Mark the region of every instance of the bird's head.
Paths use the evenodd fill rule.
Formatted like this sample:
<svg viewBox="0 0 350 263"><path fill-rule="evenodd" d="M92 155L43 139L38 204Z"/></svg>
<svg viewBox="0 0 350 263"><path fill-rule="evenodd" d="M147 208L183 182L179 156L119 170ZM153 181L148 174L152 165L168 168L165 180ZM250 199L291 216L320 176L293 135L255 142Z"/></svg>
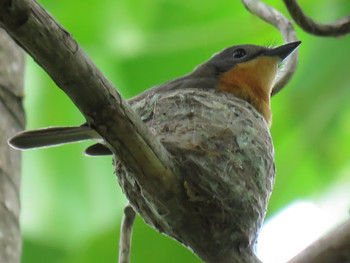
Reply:
<svg viewBox="0 0 350 263"><path fill-rule="evenodd" d="M271 116L270 101L271 91L278 71L278 67L283 60L296 49L301 42L295 41L275 48L253 45L241 45L229 47L218 53L213 55L211 59L201 65L196 69L200 72L204 72L214 74L218 79L218 84L217 89L223 91L231 93L236 96L247 101L255 107L265 119L270 126L271 122Z"/></svg>

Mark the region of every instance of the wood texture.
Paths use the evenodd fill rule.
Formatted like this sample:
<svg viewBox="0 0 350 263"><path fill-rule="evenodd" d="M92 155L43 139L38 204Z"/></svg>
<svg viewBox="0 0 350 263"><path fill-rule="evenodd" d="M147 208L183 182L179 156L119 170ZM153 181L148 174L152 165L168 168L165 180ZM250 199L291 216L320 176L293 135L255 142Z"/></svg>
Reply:
<svg viewBox="0 0 350 263"><path fill-rule="evenodd" d="M9 147L6 141L10 136L24 128L24 113L22 107L23 82L24 72L24 53L14 42L3 29L0 29L0 120L0 263L19 263L21 256L21 236L19 224L20 201L21 153Z"/></svg>

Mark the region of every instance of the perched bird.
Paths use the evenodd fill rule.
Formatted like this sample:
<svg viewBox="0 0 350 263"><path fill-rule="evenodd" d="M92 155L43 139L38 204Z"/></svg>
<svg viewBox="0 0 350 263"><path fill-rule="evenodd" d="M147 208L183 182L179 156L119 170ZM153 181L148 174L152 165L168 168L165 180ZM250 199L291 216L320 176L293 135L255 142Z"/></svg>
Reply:
<svg viewBox="0 0 350 263"><path fill-rule="evenodd" d="M148 96L178 89L194 88L207 89L215 89L218 91L227 92L250 103L264 118L270 127L272 116L270 105L270 100L272 88L278 71L279 64L295 50L301 42L295 41L275 48L253 45L238 45L227 48L220 52L215 54L207 61L195 68L193 72L160 85L154 87L128 100L131 104ZM9 144L15 148L20 149L26 149L52 146L84 140L91 139L99 139L100 135L91 128L87 123L81 126L73 127L56 127L22 132L9 139ZM86 153L90 155L97 155L112 154L109 150L100 143L88 148Z"/></svg>

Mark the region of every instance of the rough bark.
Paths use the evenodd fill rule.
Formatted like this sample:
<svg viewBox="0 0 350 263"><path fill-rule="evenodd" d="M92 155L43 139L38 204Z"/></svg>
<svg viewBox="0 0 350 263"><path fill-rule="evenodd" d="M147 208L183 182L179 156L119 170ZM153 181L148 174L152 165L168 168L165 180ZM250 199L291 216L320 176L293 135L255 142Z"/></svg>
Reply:
<svg viewBox="0 0 350 263"><path fill-rule="evenodd" d="M21 103L23 91L24 61L24 53L14 42L3 29L0 28L0 119L0 263L19 263L21 256L21 237L19 223L20 199L20 193L21 153L10 148L7 143L7 139L14 133L24 129L24 115Z"/></svg>
<svg viewBox="0 0 350 263"><path fill-rule="evenodd" d="M166 150L144 125L139 117L117 91L110 82L101 72L67 31L48 13L37 2L30 0L5 0L0 2L0 22L8 32L34 59L51 77L62 90L69 96L85 117L87 121L111 146L127 166L135 167L138 180L143 181L144 186L149 189L160 189L160 193L166 195L166 191L176 191L176 182L172 174L174 169L172 162Z"/></svg>

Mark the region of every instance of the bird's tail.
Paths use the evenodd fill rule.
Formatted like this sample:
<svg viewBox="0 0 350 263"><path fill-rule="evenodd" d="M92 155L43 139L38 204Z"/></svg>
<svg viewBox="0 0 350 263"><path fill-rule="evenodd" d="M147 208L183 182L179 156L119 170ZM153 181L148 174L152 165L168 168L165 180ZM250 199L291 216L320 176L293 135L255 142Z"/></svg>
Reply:
<svg viewBox="0 0 350 263"><path fill-rule="evenodd" d="M28 149L45 147L49 147L63 144L75 142L92 139L96 140L97 139L101 138L95 130L91 128L86 125L70 127L52 127L43 129L33 130L21 132L17 134L8 140L8 143L14 148L23 150Z"/></svg>

